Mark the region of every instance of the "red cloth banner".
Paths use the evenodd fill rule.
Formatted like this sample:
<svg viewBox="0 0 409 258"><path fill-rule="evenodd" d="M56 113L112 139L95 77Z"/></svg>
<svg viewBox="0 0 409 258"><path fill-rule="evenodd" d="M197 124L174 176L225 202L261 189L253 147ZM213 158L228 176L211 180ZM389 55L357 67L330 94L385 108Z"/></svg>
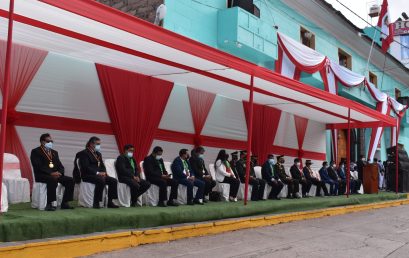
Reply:
<svg viewBox="0 0 409 258"><path fill-rule="evenodd" d="M16 44L12 44L12 57L10 73L10 80L7 124L6 133L6 143L5 152L14 154L19 158L21 166L21 175L29 180L31 185L33 180L32 175L31 165L17 132L14 126L15 114L16 113L15 109L20 100L43 62L47 54L46 51L31 48ZM4 79L5 67L6 41L0 41L0 77ZM0 88L3 93L4 85L4 80L0 79Z"/></svg>
<svg viewBox="0 0 409 258"><path fill-rule="evenodd" d="M301 161L301 165L300 165L302 168L302 159L304 155L302 147L304 142L306 132L308 124L308 119L294 115L295 126L296 130L298 146L299 150L298 159L299 157Z"/></svg>
<svg viewBox="0 0 409 258"><path fill-rule="evenodd" d="M106 106L111 120L112 127L117 141L119 151L122 152L122 147L126 144L133 144L135 147L135 158L138 163L147 155L152 143L171 92L173 87L173 83L124 70L98 64L96 66Z"/></svg>
<svg viewBox="0 0 409 258"><path fill-rule="evenodd" d="M207 118L216 96L215 94L195 89L191 88L188 88L188 93L191 111L194 126L195 134L195 139L194 144L196 147L202 145L202 140L201 133Z"/></svg>
<svg viewBox="0 0 409 258"><path fill-rule="evenodd" d="M257 104L254 104L253 109L253 122L252 145L252 154L258 156L261 161L267 158L267 156L272 150L281 115L281 110L270 107ZM243 102L247 125L248 127L249 121L249 102Z"/></svg>

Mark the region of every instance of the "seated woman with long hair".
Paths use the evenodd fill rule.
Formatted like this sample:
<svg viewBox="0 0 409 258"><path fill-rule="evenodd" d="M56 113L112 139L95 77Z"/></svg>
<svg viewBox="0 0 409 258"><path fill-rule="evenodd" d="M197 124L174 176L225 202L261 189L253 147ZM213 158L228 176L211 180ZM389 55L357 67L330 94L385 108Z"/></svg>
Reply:
<svg viewBox="0 0 409 258"><path fill-rule="evenodd" d="M228 155L225 150L220 150L216 159L215 165L216 179L219 183L226 183L230 185L229 201L236 202L237 200L237 193L239 188L240 182L238 179L236 179L234 174L231 168L230 164L228 160Z"/></svg>

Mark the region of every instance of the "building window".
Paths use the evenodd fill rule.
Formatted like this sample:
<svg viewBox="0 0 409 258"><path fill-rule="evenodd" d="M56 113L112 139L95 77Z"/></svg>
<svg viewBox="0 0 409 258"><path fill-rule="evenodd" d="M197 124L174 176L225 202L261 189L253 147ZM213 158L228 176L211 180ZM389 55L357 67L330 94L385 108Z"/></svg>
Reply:
<svg viewBox="0 0 409 258"><path fill-rule="evenodd" d="M407 59L409 59L409 35L403 35L399 37L402 45L401 48L401 54L402 60Z"/></svg>
<svg viewBox="0 0 409 258"><path fill-rule="evenodd" d="M341 49L338 49L339 64L351 70L352 70L352 59L351 55L350 55Z"/></svg>
<svg viewBox="0 0 409 258"><path fill-rule="evenodd" d="M302 27L300 29L300 37L302 44L312 49L315 49L315 35L311 32Z"/></svg>
<svg viewBox="0 0 409 258"><path fill-rule="evenodd" d="M377 81L377 77L374 73L370 72L369 73L369 81L377 87L378 86L377 83L378 83Z"/></svg>
<svg viewBox="0 0 409 258"><path fill-rule="evenodd" d="M401 97L401 91L399 89L395 88L395 98L396 100Z"/></svg>

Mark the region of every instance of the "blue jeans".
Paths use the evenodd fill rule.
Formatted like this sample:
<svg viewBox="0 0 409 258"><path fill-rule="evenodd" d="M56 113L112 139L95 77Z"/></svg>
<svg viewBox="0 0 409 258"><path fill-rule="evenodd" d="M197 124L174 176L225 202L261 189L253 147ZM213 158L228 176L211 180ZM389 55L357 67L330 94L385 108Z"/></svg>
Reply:
<svg viewBox="0 0 409 258"><path fill-rule="evenodd" d="M187 179L182 179L178 180L179 184L183 185L187 187L187 201L190 202L193 200L193 187L195 186L198 188L196 193L195 200L203 199L204 197L204 192L205 184L202 180L196 179L192 181Z"/></svg>
<svg viewBox="0 0 409 258"><path fill-rule="evenodd" d="M339 192L338 191L339 186L338 181L335 181L331 179L330 179L326 181L325 182L325 183L330 184L330 193L331 195L335 195Z"/></svg>

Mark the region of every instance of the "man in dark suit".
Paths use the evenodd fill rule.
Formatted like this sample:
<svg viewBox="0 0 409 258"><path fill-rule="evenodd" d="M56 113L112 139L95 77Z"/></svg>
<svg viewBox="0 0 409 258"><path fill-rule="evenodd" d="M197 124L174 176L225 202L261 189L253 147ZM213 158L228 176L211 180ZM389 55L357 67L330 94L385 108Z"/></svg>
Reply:
<svg viewBox="0 0 409 258"><path fill-rule="evenodd" d="M196 179L203 181L205 183L204 196L210 195L209 194L216 185L216 181L214 180L210 174L207 169L203 158L204 158L205 149L202 147L197 147L192 151L192 155L189 160L189 163L194 174ZM206 200L204 197L203 201L206 202Z"/></svg>
<svg viewBox="0 0 409 258"><path fill-rule="evenodd" d="M287 198L291 199L294 198L302 198L299 194L299 181L296 179L292 178L286 174L284 166L285 160L284 161L284 156L278 156L277 159L278 163L274 166L275 173L277 173L281 181L288 186L288 191Z"/></svg>
<svg viewBox="0 0 409 258"><path fill-rule="evenodd" d="M179 205L174 201L177 199L178 191L178 182L169 175L165 168L164 163L162 158L163 150L160 146L156 146L150 156L145 157L143 164L144 171L147 181L159 187L159 200L158 207L175 206ZM171 185L171 192L168 201L167 194L167 187Z"/></svg>
<svg viewBox="0 0 409 258"><path fill-rule="evenodd" d="M74 183L73 178L64 175L64 167L59 159L58 152L53 149L53 141L49 133L40 135L40 146L32 150L30 158L34 172L35 182L47 183L47 203L45 209L47 211L55 211L56 207L51 204L56 201L56 189L59 183L65 187L64 194L61 206L61 209L74 209L67 203L73 200Z"/></svg>
<svg viewBox="0 0 409 258"><path fill-rule="evenodd" d="M275 173L274 168L275 163L274 156L273 154L269 154L267 158L267 161L263 164L262 169L262 178L272 187L271 191L268 196L268 199L282 200L278 196L284 186L284 185L279 178L277 173Z"/></svg>
<svg viewBox="0 0 409 258"><path fill-rule="evenodd" d="M232 172L233 170L233 173L238 180L240 178L237 171L236 166L239 159L238 155L238 151L234 151L236 152L231 153L231 161L230 161ZM243 181L242 183L244 183Z"/></svg>
<svg viewBox="0 0 409 258"><path fill-rule="evenodd" d="M251 200L254 201L263 200L264 191L266 182L262 179L260 179L256 178L253 164L254 163L250 162L249 183L252 187ZM245 183L246 177L246 158L247 152L245 151L240 151L240 158L237 162L236 164L236 168L239 178L242 183ZM254 162L254 158L253 156L253 160Z"/></svg>
<svg viewBox="0 0 409 258"><path fill-rule="evenodd" d="M364 155L360 155L360 157L358 161L357 162L358 178L362 183L363 180L363 171L364 167L366 164L366 160Z"/></svg>
<svg viewBox="0 0 409 258"><path fill-rule="evenodd" d="M191 167L188 161L188 149L181 149L179 152L179 156L176 158L174 160L171 167L174 179L178 181L178 183L187 186L187 204L192 205L196 204L203 205L204 192L205 184L203 181L196 178L194 172ZM193 187L195 186L198 188L194 199L193 198Z"/></svg>
<svg viewBox="0 0 409 258"><path fill-rule="evenodd" d="M118 181L127 185L130 187L131 197L131 206L136 208L137 201L139 196L140 196L149 189L150 183L140 178L140 173L138 170L137 163L133 157L134 149L133 145L128 144L124 146L124 153L118 157L115 164L116 170L118 177Z"/></svg>
<svg viewBox="0 0 409 258"><path fill-rule="evenodd" d="M321 196L321 189L323 189L324 193L325 196L329 196L327 187L326 186L324 182L322 181L320 176L318 172L312 170L311 165L314 164L310 161L312 160L306 160L306 163L304 169L303 167L303 172L306 179L306 180L312 182L310 183L316 185L316 197Z"/></svg>
<svg viewBox="0 0 409 258"><path fill-rule="evenodd" d="M302 186L302 197L307 198L311 187L311 183L308 179L307 181L306 178L303 172L300 168L301 164L301 162L299 158L295 158L297 159L294 159L294 163L292 167L290 169L290 173L293 179L296 179Z"/></svg>
<svg viewBox="0 0 409 258"><path fill-rule="evenodd" d="M327 170L328 172L329 177L335 182L338 182L338 190L335 194L335 195L339 195L345 193L345 188L346 182L342 180L339 176L337 171L338 171L335 161L331 161L330 164L330 165Z"/></svg>
<svg viewBox="0 0 409 258"><path fill-rule="evenodd" d="M103 199L103 191L107 185L108 187L108 208L120 208L115 204L113 203L113 199L117 199L117 180L111 177L107 174L106 170L101 153L101 141L98 137L93 136L89 140L86 145L86 149L77 154L79 163L79 168L81 175L82 181L90 183L95 184L94 197L93 204L93 208L98 209L100 208L100 203Z"/></svg>
<svg viewBox="0 0 409 258"><path fill-rule="evenodd" d="M322 165L322 167L319 171L320 176L322 181L330 185L330 194L335 196L338 191L338 185L339 187L338 181L335 181L331 179L328 173L328 162L326 161L324 161Z"/></svg>

